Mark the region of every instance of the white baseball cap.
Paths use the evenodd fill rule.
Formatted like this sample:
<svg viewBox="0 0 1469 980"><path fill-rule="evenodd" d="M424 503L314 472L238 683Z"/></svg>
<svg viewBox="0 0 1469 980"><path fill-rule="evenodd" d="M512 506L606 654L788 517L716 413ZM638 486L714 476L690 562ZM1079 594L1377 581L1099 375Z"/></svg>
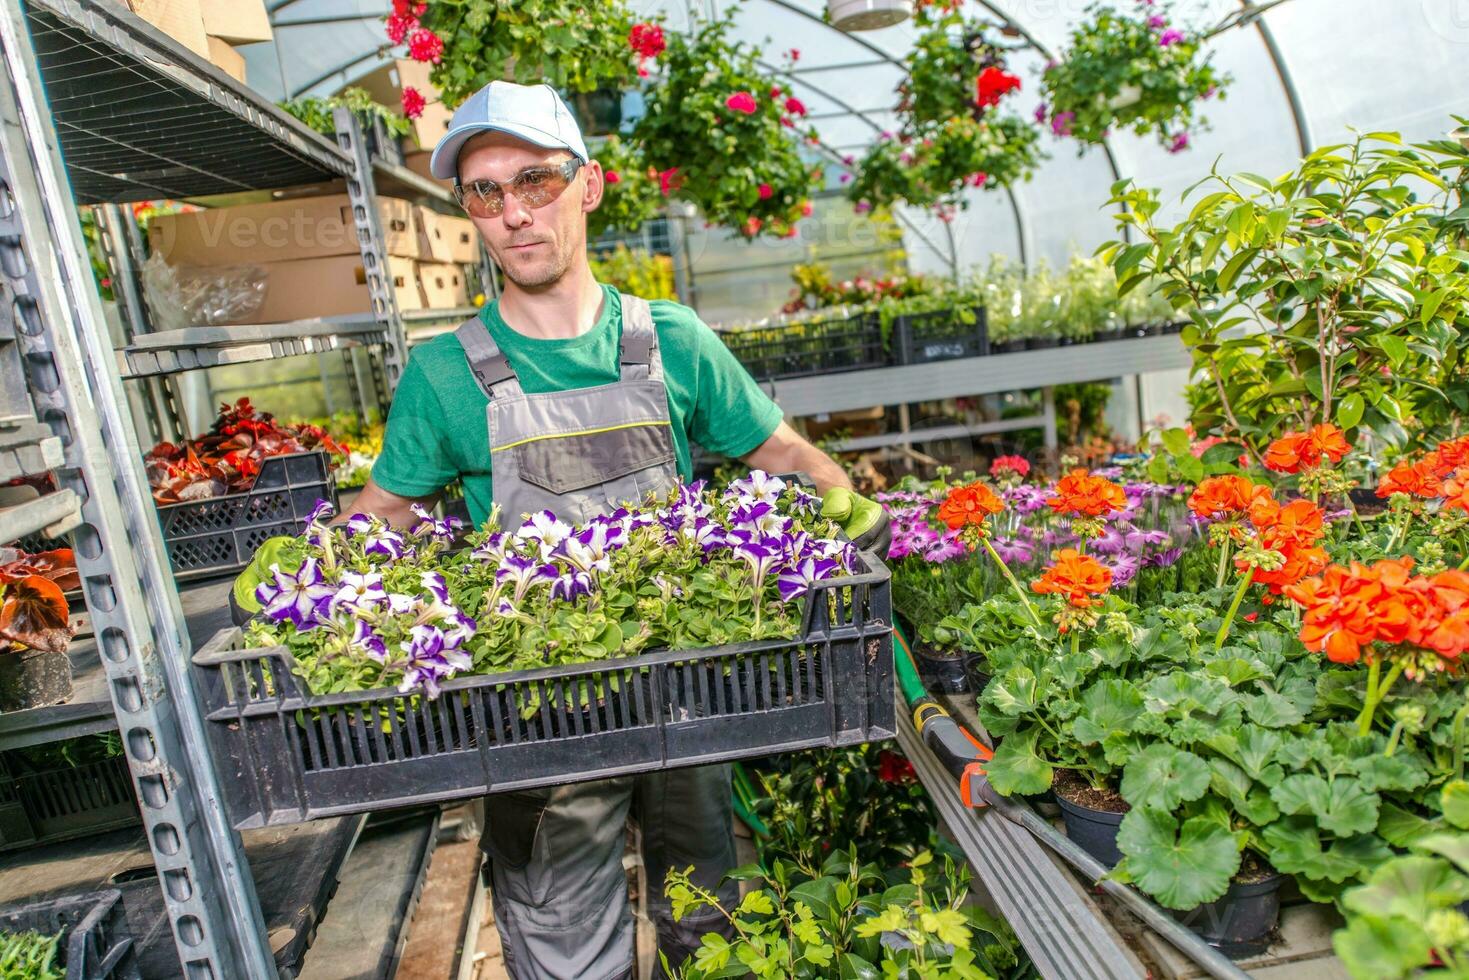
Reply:
<svg viewBox="0 0 1469 980"><path fill-rule="evenodd" d="M458 155L466 141L479 133L489 131L503 132L540 147L569 150L584 163L589 162L589 155L577 122L557 92L549 84L522 85L496 79L474 94L454 112L448 133L440 139L431 156L430 171L438 179L458 179Z"/></svg>

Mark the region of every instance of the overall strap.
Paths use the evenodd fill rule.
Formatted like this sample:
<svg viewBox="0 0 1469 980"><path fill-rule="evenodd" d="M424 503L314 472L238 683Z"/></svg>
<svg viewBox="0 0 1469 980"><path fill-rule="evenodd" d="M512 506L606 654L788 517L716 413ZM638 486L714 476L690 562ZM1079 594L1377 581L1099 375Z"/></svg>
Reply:
<svg viewBox="0 0 1469 980"><path fill-rule="evenodd" d="M638 380L645 378L661 381L663 377L661 354L658 348L658 338L648 302L642 298L621 293L622 326L620 359L622 380Z"/></svg>
<svg viewBox="0 0 1469 980"><path fill-rule="evenodd" d="M493 400L497 387L503 391L510 391L512 386L518 390L519 384L514 371L480 319L474 317L467 320L456 329L456 336L465 351L472 375L487 397Z"/></svg>

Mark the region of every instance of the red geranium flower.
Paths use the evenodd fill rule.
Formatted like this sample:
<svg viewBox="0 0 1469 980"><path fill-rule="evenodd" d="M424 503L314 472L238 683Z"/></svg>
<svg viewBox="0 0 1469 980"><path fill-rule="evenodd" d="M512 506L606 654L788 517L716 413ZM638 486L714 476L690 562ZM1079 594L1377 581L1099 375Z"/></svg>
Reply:
<svg viewBox="0 0 1469 980"><path fill-rule="evenodd" d="M799 99L794 97L790 97L785 100L784 107L786 112L794 116L803 116L807 113L807 109Z"/></svg>
<svg viewBox="0 0 1469 980"><path fill-rule="evenodd" d="M682 180L677 176L679 168L675 167L669 169L657 172L660 189L661 194L665 196L682 186Z"/></svg>
<svg viewBox="0 0 1469 980"><path fill-rule="evenodd" d="M424 96L415 87L407 86L402 90L401 97L403 114L410 119L418 119L422 114L426 104Z"/></svg>
<svg viewBox="0 0 1469 980"><path fill-rule="evenodd" d="M640 60L656 57L666 49L666 40L662 27L652 22L640 22L632 25L628 36L629 44Z"/></svg>
<svg viewBox="0 0 1469 980"><path fill-rule="evenodd" d="M441 61L444 45L443 40L434 32L425 28L420 27L412 31L408 38L408 48L410 57L416 61L437 64Z"/></svg>
<svg viewBox="0 0 1469 980"><path fill-rule="evenodd" d="M760 200L766 200L773 196L774 191L770 183L762 182L757 189L758 196Z"/></svg>
<svg viewBox="0 0 1469 980"><path fill-rule="evenodd" d="M889 750L882 750L878 757L878 778L884 782L893 783L908 783L916 779L916 773L911 763L904 757Z"/></svg>
<svg viewBox="0 0 1469 980"><path fill-rule="evenodd" d="M993 64L982 71L976 80L976 103L982 107L996 106L1004 95L1021 88L1021 79L1017 76L1006 72Z"/></svg>
<svg viewBox="0 0 1469 980"><path fill-rule="evenodd" d="M756 113L758 106L753 95L745 90L731 95L725 101L725 106L731 110L740 112L748 115Z"/></svg>
<svg viewBox="0 0 1469 980"><path fill-rule="evenodd" d="M407 35L420 25L417 17L406 11L402 13L395 12L386 18L386 35L393 44L402 44Z"/></svg>

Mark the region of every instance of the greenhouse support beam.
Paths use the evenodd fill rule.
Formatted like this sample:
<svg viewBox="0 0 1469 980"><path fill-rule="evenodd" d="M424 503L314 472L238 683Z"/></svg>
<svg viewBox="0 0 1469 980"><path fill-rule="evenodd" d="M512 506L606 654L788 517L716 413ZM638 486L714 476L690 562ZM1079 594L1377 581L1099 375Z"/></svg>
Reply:
<svg viewBox="0 0 1469 980"><path fill-rule="evenodd" d="M1282 86L1291 112L1302 158L1309 155L1315 148L1309 120L1287 62L1271 28L1267 23L1263 12L1275 3L1262 7L1249 0L1239 0L1247 13L1241 15L1252 20L1263 41Z"/></svg>
<svg viewBox="0 0 1469 980"><path fill-rule="evenodd" d="M381 14L373 13L367 13L306 18L284 21L272 22L272 29L306 26L315 26L355 22L380 19Z"/></svg>

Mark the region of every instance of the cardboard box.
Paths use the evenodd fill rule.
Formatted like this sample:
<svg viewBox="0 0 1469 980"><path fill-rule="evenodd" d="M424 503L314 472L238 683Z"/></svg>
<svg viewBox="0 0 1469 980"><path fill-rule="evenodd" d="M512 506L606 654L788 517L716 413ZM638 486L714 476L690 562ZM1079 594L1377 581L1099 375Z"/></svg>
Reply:
<svg viewBox="0 0 1469 980"><path fill-rule="evenodd" d="M442 186L447 190L452 190L453 180L434 177L430 169L432 149L409 152L404 154L404 166L414 173Z"/></svg>
<svg viewBox="0 0 1469 980"><path fill-rule="evenodd" d="M148 224L149 248L172 266L222 266L280 262L336 256L360 256L358 238L347 194L285 200L157 217ZM388 254L409 258L435 259L415 205L407 201L381 197L377 200Z"/></svg>
<svg viewBox="0 0 1469 980"><path fill-rule="evenodd" d="M453 263L419 262L416 266L418 280L422 290L425 307L431 309L443 309L468 306L470 302L467 279L463 267Z"/></svg>
<svg viewBox="0 0 1469 980"><path fill-rule="evenodd" d="M410 141L420 149L431 151L438 141L448 130L452 115L451 109L442 103L438 91L429 81L430 65L408 59L398 59L381 67L353 82L352 86L364 89L377 102L392 109L401 110L403 87L413 87L423 95L427 103L420 117L411 121L410 135L405 138L405 150L411 151Z"/></svg>
<svg viewBox="0 0 1469 980"><path fill-rule="evenodd" d="M359 256L344 255L279 262L262 263L259 267L264 275L265 297L258 314L240 322L269 323L367 312L372 308L365 272ZM388 264L399 309L406 311L424 309L424 297L416 277L413 259L389 256ZM207 276L211 269L181 269L180 278L187 278L191 272Z"/></svg>
<svg viewBox="0 0 1469 980"><path fill-rule="evenodd" d="M131 12L206 60L210 58L210 53L199 0L126 0L126 5Z"/></svg>
<svg viewBox="0 0 1469 980"><path fill-rule="evenodd" d="M198 0L206 34L237 44L274 40L268 13L263 0Z"/></svg>
<svg viewBox="0 0 1469 980"><path fill-rule="evenodd" d="M209 36L207 40L209 52L209 60L227 74L242 83L246 83L246 65L244 57L231 46L229 42L221 38Z"/></svg>
<svg viewBox="0 0 1469 980"><path fill-rule="evenodd" d="M429 243L430 258L436 262L474 264L479 261L480 236L469 218L443 214L427 208L420 208L420 215Z"/></svg>

